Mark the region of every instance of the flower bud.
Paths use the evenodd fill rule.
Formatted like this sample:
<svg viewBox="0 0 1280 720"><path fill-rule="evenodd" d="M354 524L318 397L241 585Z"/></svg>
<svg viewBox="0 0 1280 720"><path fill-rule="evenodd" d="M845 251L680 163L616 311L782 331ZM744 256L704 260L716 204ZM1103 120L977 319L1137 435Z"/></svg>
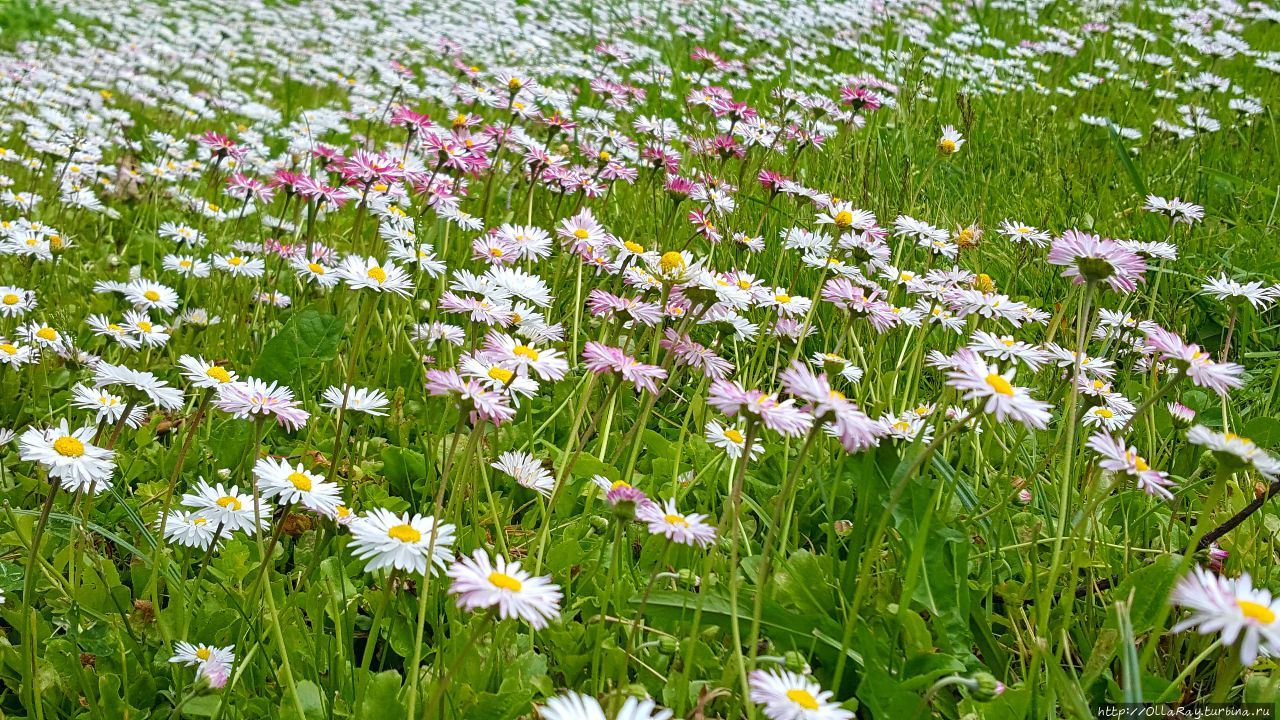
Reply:
<svg viewBox="0 0 1280 720"><path fill-rule="evenodd" d="M793 650L787 652L784 656L784 664L787 669L792 672L807 675L810 670L807 660L803 654L797 651Z"/></svg>
<svg viewBox="0 0 1280 720"><path fill-rule="evenodd" d="M981 702L989 702L1002 694L1006 689L1003 683L987 672L978 672L971 676L971 681L969 685L970 695L974 700Z"/></svg>

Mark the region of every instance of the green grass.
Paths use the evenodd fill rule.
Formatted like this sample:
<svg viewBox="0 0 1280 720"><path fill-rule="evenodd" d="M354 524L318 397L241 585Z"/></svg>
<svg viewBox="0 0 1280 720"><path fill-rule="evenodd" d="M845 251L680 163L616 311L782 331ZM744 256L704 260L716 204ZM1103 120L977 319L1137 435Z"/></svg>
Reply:
<svg viewBox="0 0 1280 720"><path fill-rule="evenodd" d="M41 93L0 108L5 148L45 161L42 169L0 163L13 187L45 198L32 213L0 208L0 220L37 219L73 242L50 261L0 255L0 284L34 291L40 304L23 317L0 317L0 336L12 343L25 322L51 326L103 360L153 372L186 392L180 408L152 411L137 429L102 421L92 434L115 451L112 490L94 497L53 489L47 470L10 444L0 447L0 716L19 718L272 718L529 717L566 689L600 698L612 718L626 695L647 695L682 718L767 717L743 688L748 671L783 667L806 674L861 718L1083 718L1107 702L1276 702L1280 678L1270 657L1239 668L1239 647L1171 627L1187 613L1169 604L1172 586L1207 555L1185 552L1269 490L1268 479L1191 444L1163 406L1174 399L1196 410L1198 424L1251 437L1265 452L1280 453L1280 325L1275 312L1218 302L1201 289L1216 274L1274 285L1279 279L1280 144L1272 111L1277 75L1244 56L1177 64L1178 72L1221 74L1267 107L1254 118L1233 118L1224 94L1190 89L1169 100L1136 85L1174 89L1176 78L1130 58L1113 33L1091 34L1074 56L1049 56L1033 90L964 80L959 62L938 77L925 73L927 50L881 33L734 88L734 97L773 119L783 112L771 91L824 77L811 91L839 100L837 72L871 72L879 53L901 50L897 102L829 135L820 150L752 148L742 160L697 155L688 140L716 134L708 112L682 102L691 90L731 81L687 58L698 45L764 69L770 45L707 4L697 42L678 34L664 15L653 29L628 27L618 6L594 7L600 33L648 47L678 71L667 83L641 82L648 94L609 125L630 136L639 115L679 119L682 173L737 184L737 208L715 224L764 238L764 252L698 239L649 169L594 200L554 193L510 171L472 176L462 207L490 228L513 222L551 230L585 207L612 233L658 254L685 248L716 271L742 270L763 279L767 293L818 299L826 276L778 239L791 227L828 231L807 199L766 193L752 178L767 168L874 213L883 228L904 214L952 231L974 224L984 235L951 262L891 235L894 263L919 274L952 266L987 275L998 291L1050 314L1045 325L967 318L962 335L932 324L882 333L826 301L798 318L815 332L800 345L767 335L777 314L765 306L742 311L763 335L740 340L723 324L693 324L697 311L650 328L588 313L583 304L593 288L662 304L672 288L646 291L582 266L557 243L552 257L518 264L551 286L546 322L563 324L564 340L527 343L563 353L571 369L523 400L509 423L476 422L456 400L428 393L426 371L452 368L490 329L440 306L450 280L416 272L409 298L344 286L322 291L268 251L263 278L181 278L162 264L175 251L209 260L240 242L322 243L342 253L388 258L373 215L352 204L311 221L308 205L280 191L267 209L294 228L269 228L218 190L233 169L207 158L185 179L151 179L117 195L93 185L113 215L72 208L58 200L62 158L32 147L34 118L60 95ZM290 148L284 126L319 108L351 108L363 92L378 108L318 140L347 153L368 142L401 157L406 132L378 120L405 95L382 70L393 56L424 76L431 65L456 72L425 35L389 52L352 23L360 8L340 8L341 22L299 3L271 2L239 15L217 4L177 3L165 10L165 42L198 23L183 63L168 55L148 74L237 99L203 119L138 100L138 84L86 73L66 80L87 90L61 111L120 109L132 123L91 129L107 140L103 176L162 159L153 131L186 139L212 129L333 185L338 179ZM159 519L203 478L251 493L255 461L280 457L338 485L346 507L430 515L458 526L451 556L507 554L563 589L558 617L545 629L458 608L446 577L366 571L346 526L297 508L275 512L261 533L238 532L211 554L159 538ZM1093 402L1070 390L1070 368L1018 369L1014 383L1055 408L1045 430L985 415L925 362L928 349L952 353L977 329L1072 348L1097 325L1100 309L1130 313L1244 365L1243 385L1226 396L1142 368L1122 342L1089 340L1087 351L1117 361L1113 389L1141 408L1124 439L1176 483L1172 500L1154 498L1099 467L1073 414ZM759 458L737 463L703 437L708 422L735 423L708 403L708 380L675 365L657 343L664 328L683 330L734 364L737 383L774 394L791 359L837 351L866 370L861 381L830 380L873 418L936 404L924 423L936 441L883 439L878 447L851 454L820 431L786 437L753 423L736 427L764 446ZM998 236L1005 218L1045 229L1176 244L1178 260L1151 262L1145 282L1129 295L1071 285L1044 253ZM0 428L94 425L92 413L72 405L74 385L94 382L87 363L46 351L40 363L0 367ZM312 416L297 432L229 416L179 374L185 353L289 387ZM165 345L129 350L89 330L90 314L119 323L130 302L93 284L129 280L131 268L176 290L180 309L149 316L173 331ZM592 476L626 482L715 526L718 538L706 548L672 544L606 503ZM1221 573L1276 591L1278 508L1266 501L1217 541L1229 554ZM36 62L72 66L60 8L14 1L0 7L0 47L39 37ZM482 234L452 225L410 189L406 213L449 270L484 271L470 244ZM1015 43L1047 24L1075 30L1098 15L1053 2L1033 21L1011 8L974 10L975 36ZM656 398L580 366L584 342L601 341L670 373ZM160 30L95 8L70 7L83 36L104 47L142 46ZM169 659L176 641L235 647L228 687L215 691ZM308 28L345 59L315 74L254 55L266 45L278 49ZM559 484L544 498L491 466L506 451L530 451ZM387 392L385 417L323 408L321 392L346 383ZM1154 119L1176 120L1185 102L1208 107L1225 126L1184 141L1151 130ZM1105 17L1155 31L1148 52L1179 53L1165 16L1135 2ZM513 120L502 110L415 98L409 105L445 127L463 109L498 127ZM1203 204L1203 221L1176 227L1142 208L1146 193ZM452 322L466 333L462 347L414 342L415 325ZM185 222L208 235L207 246L181 250L156 234L163 222ZM541 125L520 123L552 149L594 169L598 161ZM571 110L604 104L584 79L548 75L546 84L574 91ZM1103 61L1127 74L1086 91L1071 82ZM242 102L261 89L283 123L251 120ZM966 25L959 7L929 20L937 43ZM1253 22L1241 34L1262 53L1278 45L1273 25ZM942 125L956 125L967 141L953 157L936 149ZM217 326L176 325L180 311L197 307L222 317ZM512 59L467 48L462 59L492 73ZM177 192L223 205L222 221L201 217ZM558 61L603 39L582 34L549 51ZM1141 131L1137 141L1081 121L1082 113ZM367 9L373 27L412 27L382 6ZM918 298L868 269L900 309ZM423 7L416 14L440 33L458 19ZM977 413L981 433L946 419L948 407ZM290 295L287 309L253 302L265 290ZM951 63L962 50L946 46L933 56ZM794 3L795 16L830 9ZM221 75L220 59L245 73ZM142 396L115 386L125 404Z"/></svg>

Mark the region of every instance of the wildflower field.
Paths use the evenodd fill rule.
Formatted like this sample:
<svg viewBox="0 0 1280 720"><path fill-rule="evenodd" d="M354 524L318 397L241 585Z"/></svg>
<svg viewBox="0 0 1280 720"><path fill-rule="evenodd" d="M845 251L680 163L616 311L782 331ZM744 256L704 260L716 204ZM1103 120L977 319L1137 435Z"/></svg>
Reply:
<svg viewBox="0 0 1280 720"><path fill-rule="evenodd" d="M0 718L635 720L742 718L777 720L1092 718L1113 704L1270 706L1280 700L1280 498L1280 227L1280 141L1271 108L1280 86L1280 9L1261 1L656 0L652 2L384 0L10 0L0 4Z"/></svg>

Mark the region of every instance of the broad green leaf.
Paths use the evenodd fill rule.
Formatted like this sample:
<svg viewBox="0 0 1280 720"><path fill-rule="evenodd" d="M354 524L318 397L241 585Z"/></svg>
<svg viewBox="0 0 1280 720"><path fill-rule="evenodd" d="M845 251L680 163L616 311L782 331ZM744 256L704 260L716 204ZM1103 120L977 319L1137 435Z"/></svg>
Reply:
<svg viewBox="0 0 1280 720"><path fill-rule="evenodd" d="M260 355L249 374L260 379L292 386L298 385L302 379L302 371L317 367L322 363L334 359L342 334L342 322L335 316L308 308L294 313L279 331L264 344Z"/></svg>
<svg viewBox="0 0 1280 720"><path fill-rule="evenodd" d="M402 683L400 674L392 669L370 676L356 717L388 720L403 717L406 711L404 705L399 696Z"/></svg>

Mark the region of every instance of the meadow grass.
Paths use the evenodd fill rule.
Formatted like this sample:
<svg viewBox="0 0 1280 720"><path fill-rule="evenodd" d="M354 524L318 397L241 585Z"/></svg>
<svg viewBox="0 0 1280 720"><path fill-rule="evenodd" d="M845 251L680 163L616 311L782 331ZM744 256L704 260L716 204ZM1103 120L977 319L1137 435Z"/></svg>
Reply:
<svg viewBox="0 0 1280 720"><path fill-rule="evenodd" d="M899 3L485 4L265 2L12 3L1 6L0 323L0 718L758 718L1088 718L1106 704L1277 703L1280 603L1274 602L1280 438L1279 260L1280 152L1272 110L1280 36L1266 10L1221 4Z"/></svg>

